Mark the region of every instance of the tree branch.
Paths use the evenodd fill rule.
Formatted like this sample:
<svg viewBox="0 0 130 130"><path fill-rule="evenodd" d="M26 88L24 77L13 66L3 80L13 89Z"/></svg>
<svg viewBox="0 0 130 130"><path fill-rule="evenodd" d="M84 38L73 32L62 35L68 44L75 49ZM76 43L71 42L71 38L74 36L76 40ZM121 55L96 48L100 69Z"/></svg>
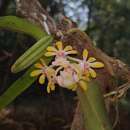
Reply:
<svg viewBox="0 0 130 130"><path fill-rule="evenodd" d="M56 26L55 22L54 21L42 7L38 0L16 0L16 2L17 14L36 24L40 25L44 30L45 31L48 33L48 32L45 26L46 26L45 23L47 24L49 32L51 33L55 33L57 29Z"/></svg>

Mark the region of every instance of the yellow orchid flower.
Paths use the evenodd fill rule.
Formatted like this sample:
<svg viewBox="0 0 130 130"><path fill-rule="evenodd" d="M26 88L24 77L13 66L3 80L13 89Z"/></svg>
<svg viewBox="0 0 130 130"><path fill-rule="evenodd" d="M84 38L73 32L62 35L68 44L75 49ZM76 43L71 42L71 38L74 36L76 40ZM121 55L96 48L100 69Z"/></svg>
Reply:
<svg viewBox="0 0 130 130"><path fill-rule="evenodd" d="M64 49L63 47L63 43L61 41L57 41L59 42L56 42L55 46L57 47L49 46L47 49L47 53L46 51L45 56L49 57L50 56L63 57L64 57L70 54L75 54L78 52L75 50L73 50L72 46L66 46Z"/></svg>
<svg viewBox="0 0 130 130"><path fill-rule="evenodd" d="M78 86L76 86L76 85L79 80L79 78L77 74L76 73L72 68L68 67L69 68L66 68L62 71L60 71L60 75L59 75L56 77L57 81L57 83L61 86L65 88L72 89Z"/></svg>
<svg viewBox="0 0 130 130"><path fill-rule="evenodd" d="M69 56L67 55L71 54L75 54L78 52L74 50L73 50L71 46L67 46L64 48L63 49L63 44L61 41L57 41L55 46L57 47L50 46L47 48L47 52L44 54L47 56L55 56L54 60L48 67L42 59L40 59L40 62L35 64L35 66L36 70L32 71L30 75L33 77L35 76L39 76L39 82L40 84L44 84L46 78L48 79L47 92L50 93L50 92L55 90L55 84L57 84L61 87L69 89L73 91L77 90L78 86L79 87L84 91L86 91L88 87L87 84L87 82L89 82L91 78L95 78L96 77L96 73L94 69L104 67L104 65L102 62L96 61L96 58L92 57L88 57L88 53L87 49L83 50L83 55L82 53L83 58L82 60L80 59Z"/></svg>
<svg viewBox="0 0 130 130"><path fill-rule="evenodd" d="M74 91L78 88L76 87L80 87L83 91L86 91L88 87L87 84L87 82L91 81L90 80L90 76L89 72L84 73L86 74L82 73L82 67L81 69L80 64L75 64L75 63L71 65L76 72L77 76L79 80L76 85L73 85L75 86L71 89Z"/></svg>
<svg viewBox="0 0 130 130"><path fill-rule="evenodd" d="M39 79L39 83L42 84L44 84L45 80L45 74L46 76L45 71L45 70L47 66L46 65L43 61L44 60L40 59L41 62L37 63L34 65L36 69L37 70L33 70L30 74L31 77L36 77L40 75Z"/></svg>
<svg viewBox="0 0 130 130"><path fill-rule="evenodd" d="M43 60L44 59L40 59L41 62L39 63L37 63L34 65L36 69L37 70L33 70L30 74L31 77L34 77L39 76L39 82L40 84L44 84L45 83L45 79L47 76L48 82L47 91L49 94L51 89L52 91L55 90L55 85L53 84L55 84L54 80L55 70L52 68L47 66Z"/></svg>
<svg viewBox="0 0 130 130"><path fill-rule="evenodd" d="M83 52L83 59L84 60L80 61L80 65L84 74L87 75L89 75L89 73L92 78L96 78L96 73L94 69L101 68L105 67L103 66L105 65L101 62L96 61L96 58L92 57L89 57L88 59L88 52L86 48Z"/></svg>
<svg viewBox="0 0 130 130"><path fill-rule="evenodd" d="M81 87L82 90L85 91L87 90L86 82L89 81L89 77L85 78L87 77L82 76L81 70L79 65L77 64L72 64L66 68L62 71L60 71L60 75L56 77L58 84L62 87L69 89L73 91L76 91L77 89L77 87Z"/></svg>

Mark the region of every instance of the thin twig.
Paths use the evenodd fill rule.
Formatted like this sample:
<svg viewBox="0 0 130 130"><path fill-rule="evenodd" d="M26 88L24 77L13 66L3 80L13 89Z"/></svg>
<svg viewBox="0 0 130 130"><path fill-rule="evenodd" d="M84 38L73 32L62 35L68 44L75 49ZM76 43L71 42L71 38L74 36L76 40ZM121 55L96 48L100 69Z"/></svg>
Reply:
<svg viewBox="0 0 130 130"><path fill-rule="evenodd" d="M124 84L117 88L117 90L112 91L106 94L104 94L104 98L113 97L111 96L116 96L117 98L121 98L122 96L126 94L127 91L130 87L130 83L128 82Z"/></svg>

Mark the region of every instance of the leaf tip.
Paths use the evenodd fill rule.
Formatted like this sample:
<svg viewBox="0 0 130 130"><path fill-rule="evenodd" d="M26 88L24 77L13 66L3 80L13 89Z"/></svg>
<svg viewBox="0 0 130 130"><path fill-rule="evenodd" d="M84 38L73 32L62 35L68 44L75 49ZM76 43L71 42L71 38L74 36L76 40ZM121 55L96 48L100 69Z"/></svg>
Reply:
<svg viewBox="0 0 130 130"><path fill-rule="evenodd" d="M12 73L16 73L17 72L15 68L16 68L14 63L11 67L11 71Z"/></svg>

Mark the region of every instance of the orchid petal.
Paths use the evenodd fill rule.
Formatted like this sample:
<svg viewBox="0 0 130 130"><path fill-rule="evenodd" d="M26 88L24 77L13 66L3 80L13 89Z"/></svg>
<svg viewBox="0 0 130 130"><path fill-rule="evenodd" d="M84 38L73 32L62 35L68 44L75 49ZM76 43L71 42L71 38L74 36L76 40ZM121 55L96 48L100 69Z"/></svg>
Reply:
<svg viewBox="0 0 130 130"><path fill-rule="evenodd" d="M104 67L104 64L100 62L93 62L95 63L90 63L90 66L93 68L100 68Z"/></svg>
<svg viewBox="0 0 130 130"><path fill-rule="evenodd" d="M51 90L54 91L55 90L55 86L53 82L51 80L48 82L47 91L49 94Z"/></svg>
<svg viewBox="0 0 130 130"><path fill-rule="evenodd" d="M62 50L63 49L63 45L61 41L57 41L59 42L56 42L56 47L59 49L57 50Z"/></svg>
<svg viewBox="0 0 130 130"><path fill-rule="evenodd" d="M72 50L72 46L66 46L64 49L64 51L68 51Z"/></svg>
<svg viewBox="0 0 130 130"><path fill-rule="evenodd" d="M89 72L92 78L96 78L96 72L92 69L90 67Z"/></svg>
<svg viewBox="0 0 130 130"><path fill-rule="evenodd" d="M84 77L85 77L85 81L90 81L90 72L86 71ZM91 69L91 68L90 67L90 69Z"/></svg>
<svg viewBox="0 0 130 130"><path fill-rule="evenodd" d="M61 76L57 76L57 82L59 86L63 86L64 81L62 77Z"/></svg>
<svg viewBox="0 0 130 130"><path fill-rule="evenodd" d="M53 84L50 86L52 91L56 90L55 89L55 85Z"/></svg>
<svg viewBox="0 0 130 130"><path fill-rule="evenodd" d="M49 67L47 69L47 75L50 77L54 75L55 74L55 70L53 68Z"/></svg>
<svg viewBox="0 0 130 130"><path fill-rule="evenodd" d="M56 52L57 50L55 47L51 46L50 45L47 49L47 51Z"/></svg>
<svg viewBox="0 0 130 130"><path fill-rule="evenodd" d="M66 54L77 54L77 51L75 50L70 51L66 52Z"/></svg>
<svg viewBox="0 0 130 130"><path fill-rule="evenodd" d="M87 59L88 55L88 53L87 49L84 49L83 54L83 59Z"/></svg>
<svg viewBox="0 0 130 130"><path fill-rule="evenodd" d="M88 62L92 62L96 61L96 58L92 57L89 57L88 60Z"/></svg>
<svg viewBox="0 0 130 130"><path fill-rule="evenodd" d="M47 93L50 93L50 88L51 87L47 86Z"/></svg>
<svg viewBox="0 0 130 130"><path fill-rule="evenodd" d="M43 73L39 78L39 82L40 84L44 84L45 82L45 75Z"/></svg>
<svg viewBox="0 0 130 130"><path fill-rule="evenodd" d="M40 75L42 72L42 70L35 70L31 72L30 76L33 77Z"/></svg>
<svg viewBox="0 0 130 130"><path fill-rule="evenodd" d="M37 68L42 69L44 66L42 64L38 63L37 62L34 66Z"/></svg>
<svg viewBox="0 0 130 130"><path fill-rule="evenodd" d="M49 81L47 88L47 93L50 93L50 89L51 91L50 87L51 83Z"/></svg>
<svg viewBox="0 0 130 130"><path fill-rule="evenodd" d="M56 55L56 53L54 52L46 52L45 55L46 56L48 57Z"/></svg>

